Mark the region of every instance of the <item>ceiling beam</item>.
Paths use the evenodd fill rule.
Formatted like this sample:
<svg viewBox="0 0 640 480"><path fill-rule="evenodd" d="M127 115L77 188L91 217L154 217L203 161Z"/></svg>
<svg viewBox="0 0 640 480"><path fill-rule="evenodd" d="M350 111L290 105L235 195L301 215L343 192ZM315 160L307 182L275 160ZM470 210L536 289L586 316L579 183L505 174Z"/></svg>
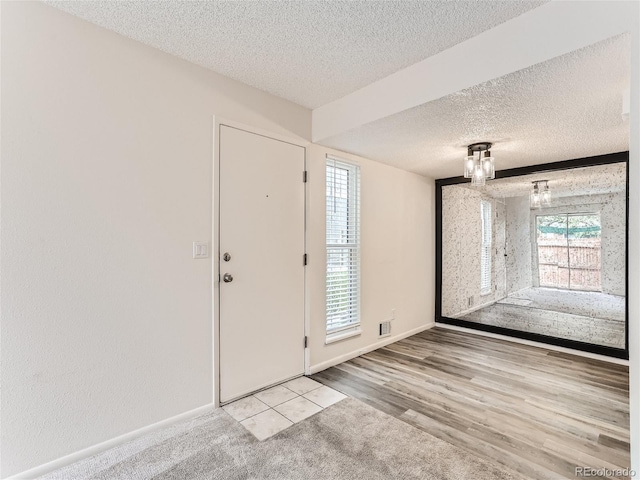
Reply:
<svg viewBox="0 0 640 480"><path fill-rule="evenodd" d="M495 79L631 30L638 27L637 9L634 1L552 1L435 55L375 82L342 98L315 109L312 113L312 138L315 143L358 127L490 80Z"/></svg>

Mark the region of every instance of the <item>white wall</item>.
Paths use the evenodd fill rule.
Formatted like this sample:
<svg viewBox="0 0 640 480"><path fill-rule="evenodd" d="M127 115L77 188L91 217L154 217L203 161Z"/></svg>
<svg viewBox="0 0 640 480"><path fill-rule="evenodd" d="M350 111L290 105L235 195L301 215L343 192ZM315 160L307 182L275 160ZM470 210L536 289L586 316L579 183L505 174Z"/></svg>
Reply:
<svg viewBox="0 0 640 480"><path fill-rule="evenodd" d="M307 268L307 287L309 303L311 372L316 372L357 355L362 351L370 349L381 340L388 342L390 338L379 339L378 334L378 323L390 318L392 309L396 310L391 339L426 328L434 323L435 194L434 180L355 156L334 151L318 145L311 145L307 153L307 168L309 172L308 199L307 251L309 255L309 264ZM362 293L361 302L362 335L325 345L325 281L326 259L325 234L325 163L327 152L361 165L361 261Z"/></svg>
<svg viewBox="0 0 640 480"><path fill-rule="evenodd" d="M212 402L211 289L211 261L191 259L191 241L212 239L212 117L213 113L278 133L310 138L310 111L102 29L38 2L2 2L1 31L2 53L1 240L1 438L2 478L130 431ZM422 283L426 295L432 295L432 286ZM431 220L427 211L423 231Z"/></svg>

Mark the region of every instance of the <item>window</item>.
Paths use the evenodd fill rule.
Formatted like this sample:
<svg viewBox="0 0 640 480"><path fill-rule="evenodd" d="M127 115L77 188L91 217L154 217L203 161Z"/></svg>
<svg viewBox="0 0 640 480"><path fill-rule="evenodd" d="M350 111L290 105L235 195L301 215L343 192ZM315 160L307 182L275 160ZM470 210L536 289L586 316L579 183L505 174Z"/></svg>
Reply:
<svg viewBox="0 0 640 480"><path fill-rule="evenodd" d="M327 257L326 280L326 322L327 340L331 339L336 340L360 333L360 167L328 156L326 166L326 241Z"/></svg>
<svg viewBox="0 0 640 480"><path fill-rule="evenodd" d="M482 200L481 205L482 242L481 245L481 295L487 295L491 293L492 289L492 283L491 279L492 275L492 205L490 201Z"/></svg>
<svg viewBox="0 0 640 480"><path fill-rule="evenodd" d="M542 215L536 217L536 241L538 253L538 275L540 286L564 289L591 291L601 291L601 223L599 214L568 214L562 213L553 215Z"/></svg>

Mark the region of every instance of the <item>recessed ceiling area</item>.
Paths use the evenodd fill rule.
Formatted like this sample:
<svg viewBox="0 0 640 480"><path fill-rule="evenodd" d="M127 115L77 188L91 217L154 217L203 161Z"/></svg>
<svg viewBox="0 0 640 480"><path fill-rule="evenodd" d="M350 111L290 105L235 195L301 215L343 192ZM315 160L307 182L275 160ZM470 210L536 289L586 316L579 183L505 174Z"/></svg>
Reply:
<svg viewBox="0 0 640 480"><path fill-rule="evenodd" d="M609 164L563 170L558 170L504 178L492 180L488 180L484 187L475 187L468 183L457 184L453 186L480 191L494 198L504 198L524 196L528 196L532 190L533 181L547 180L551 192L554 197L562 197L583 196L624 192L627 185L626 163Z"/></svg>
<svg viewBox="0 0 640 480"><path fill-rule="evenodd" d="M629 88L630 64L630 36L623 34L533 66L362 126L319 142L324 145L368 158L434 178L443 178L462 175L462 162L468 144L480 141L494 142L492 153L496 160L497 170L591 156L629 150L629 131L628 116L622 116L623 92Z"/></svg>
<svg viewBox="0 0 640 480"><path fill-rule="evenodd" d="M397 1L294 0L287 1L45 1L50 5L128 37L210 69L224 75L309 108L315 108L342 97L377 80L438 53L537 7L547 2L542 0L528 1Z"/></svg>

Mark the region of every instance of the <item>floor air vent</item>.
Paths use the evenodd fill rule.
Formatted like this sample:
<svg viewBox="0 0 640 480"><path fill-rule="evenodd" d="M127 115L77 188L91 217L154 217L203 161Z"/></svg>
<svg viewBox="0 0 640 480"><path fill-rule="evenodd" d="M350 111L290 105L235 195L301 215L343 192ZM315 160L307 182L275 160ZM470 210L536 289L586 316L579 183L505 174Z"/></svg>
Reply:
<svg viewBox="0 0 640 480"><path fill-rule="evenodd" d="M386 321L379 324L379 335L380 337L389 336L391 333L391 321Z"/></svg>

